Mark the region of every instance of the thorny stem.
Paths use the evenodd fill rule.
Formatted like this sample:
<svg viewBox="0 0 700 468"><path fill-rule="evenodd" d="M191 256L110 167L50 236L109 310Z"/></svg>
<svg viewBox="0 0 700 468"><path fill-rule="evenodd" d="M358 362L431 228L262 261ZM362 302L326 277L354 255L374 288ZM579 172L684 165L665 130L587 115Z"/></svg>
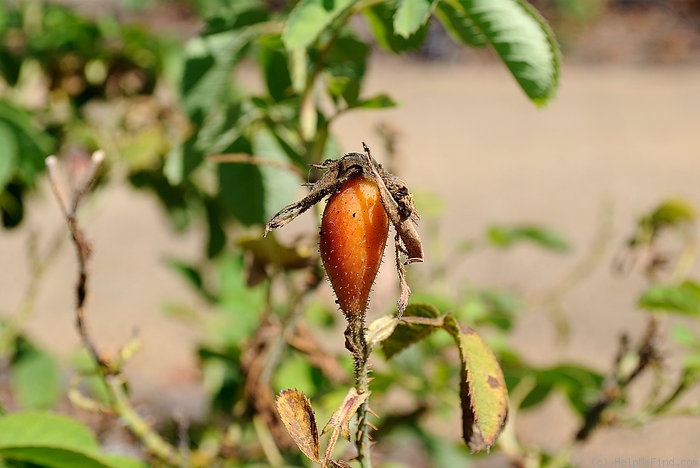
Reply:
<svg viewBox="0 0 700 468"><path fill-rule="evenodd" d="M346 345L353 354L354 360L355 384L357 393L361 394L369 391L369 357L371 350L367 344L365 337L366 330L364 316L360 318L349 321L345 334L347 339ZM355 441L358 453L358 460L362 468L372 468L371 457L368 417L369 409L369 399L366 399L357 410L357 429Z"/></svg>

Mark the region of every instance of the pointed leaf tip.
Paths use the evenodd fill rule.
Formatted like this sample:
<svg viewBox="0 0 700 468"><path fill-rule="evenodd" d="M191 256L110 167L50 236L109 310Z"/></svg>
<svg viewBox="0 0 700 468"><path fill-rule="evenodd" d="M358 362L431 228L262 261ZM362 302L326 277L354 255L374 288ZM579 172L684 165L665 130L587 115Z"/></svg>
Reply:
<svg viewBox="0 0 700 468"><path fill-rule="evenodd" d="M559 83L560 59L560 49L548 24L534 8L524 0L456 0L469 23L493 48L531 101L538 106L545 106L554 95Z"/></svg>

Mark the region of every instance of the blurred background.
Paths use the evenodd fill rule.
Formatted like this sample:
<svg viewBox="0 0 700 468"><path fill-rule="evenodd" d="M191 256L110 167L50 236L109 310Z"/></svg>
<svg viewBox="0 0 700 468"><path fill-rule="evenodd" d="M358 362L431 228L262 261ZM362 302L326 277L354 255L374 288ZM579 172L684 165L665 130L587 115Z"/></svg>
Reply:
<svg viewBox="0 0 700 468"><path fill-rule="evenodd" d="M399 55L377 46L365 17L352 18L351 27L370 47L361 94L388 94L397 106L380 109L369 106L333 118L331 159L369 145L375 158L408 182L423 218L418 226L426 244L426 262L409 267L416 300L440 301L483 334L502 358L507 381L516 384L529 372L539 396L521 387L519 397L533 399L511 414L520 452L543 464L558 456L585 467L602 458L700 460L697 387L683 386L678 404L694 410L655 414L648 405L657 389L666 398L687 370L688 349L697 349L697 311L658 315L658 362L627 388L612 414L585 441L572 442L590 411L625 351L620 337L626 333L632 348L643 340L651 319L639 297L652 285L674 284L697 277L695 209L700 203L700 4L695 0L552 0L532 2L551 25L562 49L561 85L546 107L533 106L492 51L456 45L440 22L432 20L419 47ZM242 145L237 124L262 112L284 117L286 110L270 105L276 94L262 64L281 59L273 49L254 52L231 71L232 94L256 96L250 103L232 98L234 110L206 119L215 104L187 94L179 64L190 51L193 39L226 23L206 17L215 1L83 1L41 2L8 0L0 8L0 137L19 127L18 144L27 152L11 162L7 146L0 154L3 227L0 233L0 314L14 341L5 336L0 401L10 411L29 405L19 397L11 362L16 362L18 332L55 362L61 390L69 387L74 367L80 368L80 340L74 326L75 255L42 167L44 154L56 152L66 172L78 174L89 153L101 147L108 156L93 193L83 203L80 216L93 251L89 269L88 326L99 349L111 356L134 338L141 346L124 367L134 407L154 421L188 420L194 427L210 418L232 370L211 359L253 335L259 316L242 320L235 301L260 302L247 298L241 274L250 275L261 218L304 194L299 176L273 182L284 191L265 199L262 214L251 211L259 192L240 180L258 177L240 159L227 174L206 157L212 154L253 154L266 143ZM309 306L314 323L332 324L318 332L325 353L343 355L342 326L326 281ZM278 235L302 264L313 255L316 218L310 213ZM390 311L398 292L392 258L388 257L373 291L371 318ZM458 444L459 408L449 398L436 417L420 420L442 440ZM510 458L507 447L488 456L453 458L477 466L505 466ZM645 241L638 240L647 220L666 206L675 214ZM275 381L280 388L305 385L283 379L308 370L295 361ZM422 455L402 466L451 466L447 461ZM200 168L189 172L176 150L196 152ZM101 428L104 443L129 444L117 429ZM271 15L287 11L288 2L262 2ZM44 405L75 413L61 395ZM407 397L392 393L397 413ZM407 361L399 372L421 372ZM517 366L508 351L528 365ZM208 141L197 125L213 134ZM422 371L436 372L429 362Z"/></svg>

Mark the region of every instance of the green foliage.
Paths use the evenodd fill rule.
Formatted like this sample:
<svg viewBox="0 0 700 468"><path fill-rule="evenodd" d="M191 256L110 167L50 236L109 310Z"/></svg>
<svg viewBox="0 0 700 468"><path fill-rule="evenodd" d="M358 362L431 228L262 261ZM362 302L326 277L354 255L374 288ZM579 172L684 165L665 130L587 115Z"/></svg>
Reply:
<svg viewBox="0 0 700 468"><path fill-rule="evenodd" d="M333 24L349 11L352 6L359 2L355 0L336 0L329 2L322 0L300 0L291 12L285 26L282 38L287 49L305 49L310 45L324 32L330 29Z"/></svg>
<svg viewBox="0 0 700 468"><path fill-rule="evenodd" d="M498 247L504 248L520 242L530 242L553 251L563 252L569 250L569 246L566 240L557 233L551 230L539 226L527 225L518 225L514 226L492 226L488 231L488 238L491 243Z"/></svg>
<svg viewBox="0 0 700 468"><path fill-rule="evenodd" d="M546 104L551 98L558 85L560 62L558 46L547 24L535 10L525 0L458 0L464 14L493 48L526 94L537 105Z"/></svg>
<svg viewBox="0 0 700 468"><path fill-rule="evenodd" d="M385 340L381 343L383 353L388 360L409 346L422 340L433 333L436 329L436 327L424 324L416 323L408 323L400 326ZM414 302L408 305L403 314L408 317L421 317L435 319L440 315L439 310L431 304Z"/></svg>
<svg viewBox="0 0 700 468"><path fill-rule="evenodd" d="M35 465L54 468L69 468L77 466L93 468L122 468L141 467L146 466L135 460L122 457L107 456L101 453L96 437L83 425L68 417L50 413L32 412L21 412L0 417L0 457L7 461L16 461L29 462Z"/></svg>
<svg viewBox="0 0 700 468"><path fill-rule="evenodd" d="M388 93L368 94L364 84L375 44L392 54L418 50L424 43L433 20L441 22L454 42L471 47L491 47L532 102L543 106L554 96L559 80L559 50L551 31L537 12L523 0L304 0L271 8L269 1L194 1L202 29L188 40L171 38L105 17L91 19L65 7L35 3L0 7L0 204L4 227L16 227L23 219L27 192L38 187L46 155L56 152L66 160L103 146L107 152L108 167L101 182L112 183L113 174L125 174L132 186L157 196L176 229L198 228L206 232L200 260L168 259L168 266L204 299L206 312L180 310L181 317L204 333L196 352L210 404L203 426L190 428L191 456L180 465L204 466L302 463L280 433L272 391L296 385L309 397L290 390L287 420L309 426L295 439L313 461L321 458L311 400L318 414L333 414L327 432L337 439L368 395L346 394L351 358L333 351L345 341L336 328L339 313L312 299L323 277L311 235L286 243L270 235L262 240L260 227L275 212L295 198L312 165L342 154L334 136L334 123L348 111L385 109L397 105ZM558 391L565 396L586 434L602 421L627 421L625 392L637 375L656 365L653 330L638 346L622 346L612 371L606 372L568 361L536 366L523 361L509 343L508 334L531 307L528 292L468 283L446 293L435 278L408 278L415 293L401 320L387 314L371 324L365 339L388 358L372 371L372 408L380 413L398 392L406 405L381 415L378 443L411 436L436 465L466 464L470 458L460 443L422 428L424 415L453 417L462 409L465 442L474 450L493 446L507 416L507 389L517 396L510 415L536 408ZM51 466L141 466L141 462L104 456L93 433L71 418L44 413L20 411L0 418L0 455L6 462ZM183 439L171 435L161 441L151 429L134 423L136 412L128 406L128 386L103 369L87 352L74 363L79 383L67 390L73 401L92 411L111 411L123 418L155 464L175 464L166 450ZM32 345L18 332L4 340L3 357L10 364L12 408L48 409L62 400L61 373L53 357ZM533 224L491 225L479 240L458 251L440 271L446 277L455 263L479 249L495 248L507 256L506 248L525 243L551 252L569 252L572 245L553 229ZM638 297L641 310L674 312L694 321L700 310L700 288L679 259L672 275L662 281L653 263L650 286ZM643 247L655 251L661 232L677 235L690 254L695 209L684 200L667 200L641 218L627 246L633 256ZM674 339L683 349L683 376L667 391L651 396L644 417L669 414L683 393L700 379L700 353L693 324L674 328ZM26 103L28 77L44 86L37 95L53 96L29 108ZM512 437L508 455L521 465L533 450ZM243 76L252 69L260 79L249 89ZM355 18L368 23L368 35L355 32ZM674 314L654 314L650 320L675 319ZM119 365L131 354L125 348L118 353ZM331 341L318 343L317 332ZM550 456L540 449L540 461ZM282 453L269 449L276 442Z"/></svg>
<svg viewBox="0 0 700 468"><path fill-rule="evenodd" d="M691 315L700 315L700 285L693 281L685 281L677 285L654 285L643 292L639 299L639 306L647 310L672 312Z"/></svg>
<svg viewBox="0 0 700 468"><path fill-rule="evenodd" d="M36 349L32 349L21 352L15 359L12 366L12 380L13 392L22 408L41 409L49 409L58 401L60 394L60 377L58 367L53 357L47 353Z"/></svg>

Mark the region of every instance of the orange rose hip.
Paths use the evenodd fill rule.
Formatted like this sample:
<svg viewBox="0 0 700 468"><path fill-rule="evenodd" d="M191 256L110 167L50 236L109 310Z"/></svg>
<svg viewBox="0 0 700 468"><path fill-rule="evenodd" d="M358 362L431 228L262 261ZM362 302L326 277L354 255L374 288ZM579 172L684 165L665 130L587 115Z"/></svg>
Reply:
<svg viewBox="0 0 700 468"><path fill-rule="evenodd" d="M320 251L323 264L336 296L338 304L348 319L356 319L364 316L367 308L369 294L379 268L387 240L389 221L381 200L379 190L376 184L358 174L343 183L339 190L330 197L323 213L320 237Z"/></svg>

